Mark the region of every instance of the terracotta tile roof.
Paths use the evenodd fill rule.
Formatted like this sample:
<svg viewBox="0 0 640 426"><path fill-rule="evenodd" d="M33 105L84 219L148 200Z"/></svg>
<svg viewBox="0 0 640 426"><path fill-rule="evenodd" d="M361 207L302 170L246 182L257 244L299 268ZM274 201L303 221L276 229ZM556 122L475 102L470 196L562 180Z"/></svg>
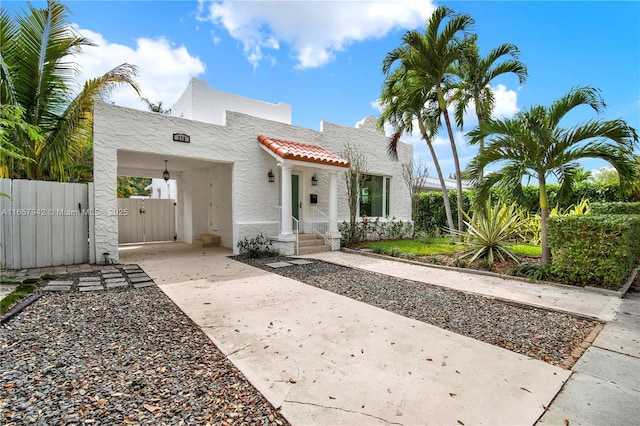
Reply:
<svg viewBox="0 0 640 426"><path fill-rule="evenodd" d="M343 159L329 151L319 146L289 141L273 138L269 138L263 135L259 135L258 140L261 144L281 158L319 164L324 164L348 168L349 162Z"/></svg>

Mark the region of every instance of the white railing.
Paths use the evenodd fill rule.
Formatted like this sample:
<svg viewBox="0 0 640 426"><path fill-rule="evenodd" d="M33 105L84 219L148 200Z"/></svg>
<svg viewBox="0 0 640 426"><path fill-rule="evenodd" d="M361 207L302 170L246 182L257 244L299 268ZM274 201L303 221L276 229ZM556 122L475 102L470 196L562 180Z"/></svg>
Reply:
<svg viewBox="0 0 640 426"><path fill-rule="evenodd" d="M312 210L312 214L311 227L313 233L321 236L324 240L326 244L331 244L328 234L329 234L329 216L321 211L314 207Z"/></svg>
<svg viewBox="0 0 640 426"><path fill-rule="evenodd" d="M296 255L299 255L299 220L292 216L293 224L292 222L293 231L295 234L296 239L295 244L295 251Z"/></svg>
<svg viewBox="0 0 640 426"><path fill-rule="evenodd" d="M295 235L295 251L297 256L299 253L299 220L292 216L291 215L292 223L292 231ZM275 206L278 214L278 221L280 224L279 228L279 232L282 233L282 220L281 222L282 214L282 210L281 206Z"/></svg>

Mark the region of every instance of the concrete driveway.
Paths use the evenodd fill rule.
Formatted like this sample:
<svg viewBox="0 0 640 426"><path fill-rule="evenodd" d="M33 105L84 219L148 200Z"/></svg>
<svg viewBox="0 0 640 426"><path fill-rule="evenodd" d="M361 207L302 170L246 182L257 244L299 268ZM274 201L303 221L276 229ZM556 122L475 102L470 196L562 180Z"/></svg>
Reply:
<svg viewBox="0 0 640 426"><path fill-rule="evenodd" d="M146 245L140 248L122 247L119 254L121 263L138 263L159 286L216 344L266 398L294 425L378 424L533 425L561 388L571 372L531 358L386 311L372 306L228 259L229 250L217 248L202 249L185 244Z"/></svg>

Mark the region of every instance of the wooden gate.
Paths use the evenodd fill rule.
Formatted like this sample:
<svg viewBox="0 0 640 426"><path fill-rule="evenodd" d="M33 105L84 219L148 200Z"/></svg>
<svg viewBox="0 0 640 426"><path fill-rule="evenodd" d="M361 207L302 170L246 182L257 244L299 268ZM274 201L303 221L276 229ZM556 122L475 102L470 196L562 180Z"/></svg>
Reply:
<svg viewBox="0 0 640 426"><path fill-rule="evenodd" d="M118 211L122 213L118 215L118 241L120 244L125 243L137 243L170 241L174 241L176 237L175 210L175 204L174 200L168 199L134 199L118 198Z"/></svg>
<svg viewBox="0 0 640 426"><path fill-rule="evenodd" d="M0 262L10 269L22 269L86 263L89 261L89 219L93 215L89 203L89 186L85 184L22 180L0 179Z"/></svg>

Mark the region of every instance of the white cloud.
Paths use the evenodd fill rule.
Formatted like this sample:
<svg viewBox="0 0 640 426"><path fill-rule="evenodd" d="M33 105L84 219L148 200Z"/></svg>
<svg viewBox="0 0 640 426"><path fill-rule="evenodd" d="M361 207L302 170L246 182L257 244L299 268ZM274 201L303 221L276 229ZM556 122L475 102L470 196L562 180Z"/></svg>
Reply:
<svg viewBox="0 0 640 426"><path fill-rule="evenodd" d="M508 118L513 117L516 113L520 111L517 105L517 92L513 90L509 90L502 84L498 84L497 88L492 88L495 101L495 105L492 114L492 118Z"/></svg>
<svg viewBox="0 0 640 426"><path fill-rule="evenodd" d="M265 50L279 50L283 43L290 47L292 56L298 61L297 67L302 69L320 67L334 59L336 54L355 42L383 37L392 30L414 28L422 26L435 8L431 1L420 0L342 1L271 1L267 0L255 1L217 1L209 3L204 0L200 0L201 19L210 21L216 25L224 27L231 36L242 43L248 60L256 67L264 59L274 60Z"/></svg>
<svg viewBox="0 0 640 426"><path fill-rule="evenodd" d="M131 88L123 86L115 90L110 99L118 105L141 109L147 108L139 99L141 97L147 98L153 103L162 102L163 107L169 108L181 95L191 78L202 74L206 67L198 57L191 56L185 46L176 47L163 37L153 39L141 38L137 40L135 49L128 46L108 42L102 35L87 29L77 29L81 34L94 42L98 47L85 47L81 53L73 59L79 65L82 82L87 79L98 77L122 63L128 63L138 66L139 75L137 79L141 92L140 97Z"/></svg>

